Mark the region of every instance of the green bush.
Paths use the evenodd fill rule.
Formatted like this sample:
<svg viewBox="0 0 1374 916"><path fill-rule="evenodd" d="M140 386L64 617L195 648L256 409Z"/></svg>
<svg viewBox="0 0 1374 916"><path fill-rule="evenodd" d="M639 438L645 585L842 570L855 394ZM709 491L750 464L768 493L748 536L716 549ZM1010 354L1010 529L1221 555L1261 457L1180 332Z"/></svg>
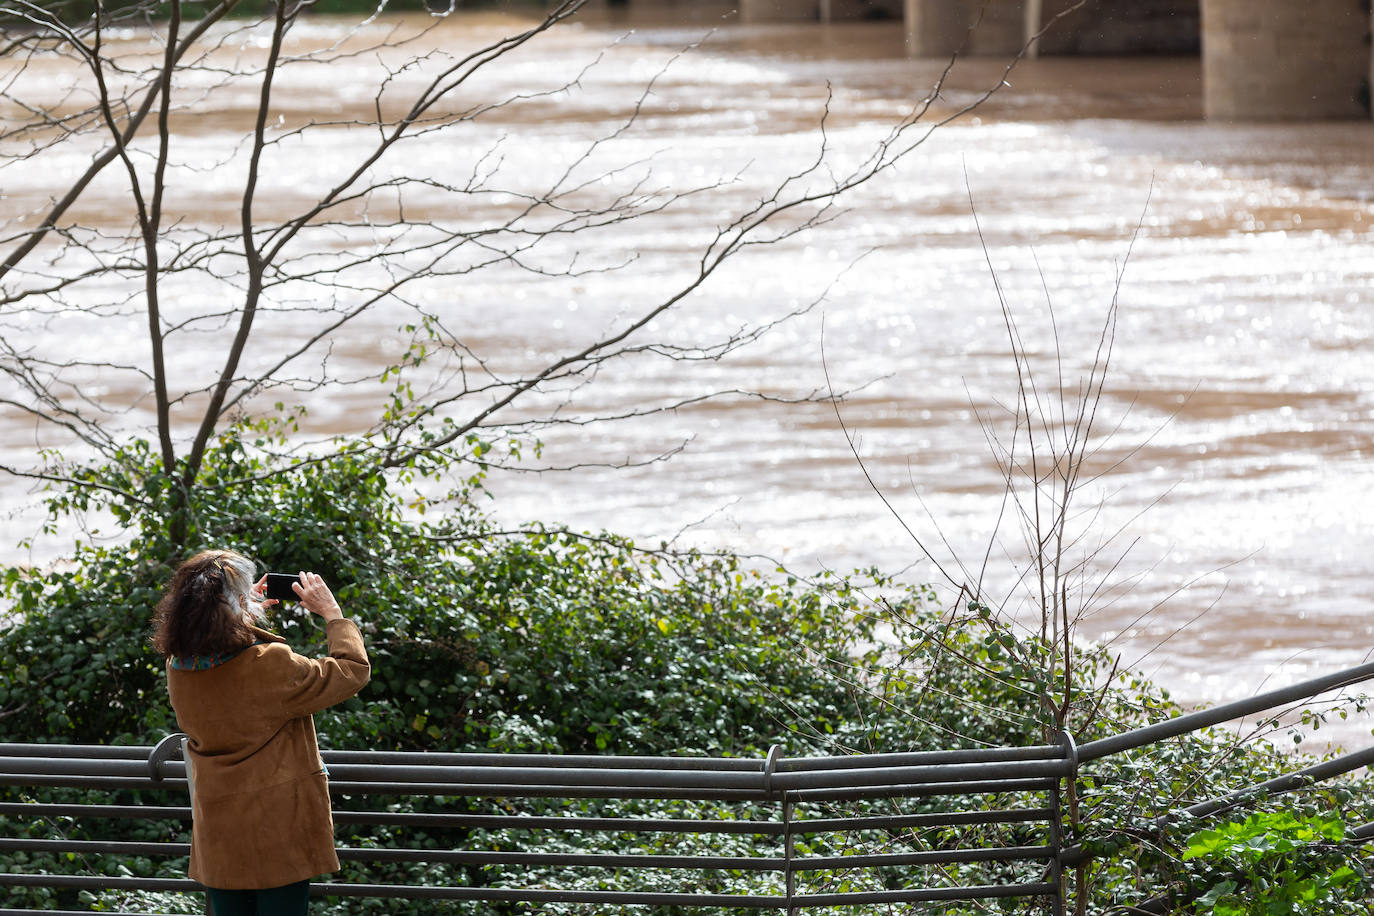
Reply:
<svg viewBox="0 0 1374 916"><path fill-rule="evenodd" d="M1182 859L1194 865L1191 884L1206 890L1191 903L1194 912L1228 916L1269 916L1279 914L1367 913L1371 879L1366 851L1347 842L1345 822L1336 814L1303 814L1284 810L1258 812L1242 820L1198 831L1189 837Z"/></svg>
<svg viewBox="0 0 1374 916"><path fill-rule="evenodd" d="M480 472L449 498L436 521L410 517L380 472L350 452L275 474L235 434L211 454L190 511L194 546L238 548L272 570L320 570L365 632L374 662L374 678L363 696L319 717L322 741L338 746L639 753L756 753L778 740L800 741L793 723L803 720L813 735L833 734L844 720L848 689L801 650L803 643L838 664L872 638L875 618L857 613L862 601L849 579L828 576L808 585L744 570L735 558L646 551L621 538L532 527L498 537L476 511ZM0 672L0 739L143 744L174 730L160 662L147 642L149 614L176 560L153 501L144 506L106 505L133 536L119 547L81 545L71 563L54 573L6 568L3 583L15 617L0 635L0 649L13 663ZM269 622L302 651L318 650L322 629L289 604ZM53 502L56 513L93 508L90 501L63 495ZM150 460L140 492L156 492L159 480ZM265 474L259 485L234 488L229 482Z"/></svg>

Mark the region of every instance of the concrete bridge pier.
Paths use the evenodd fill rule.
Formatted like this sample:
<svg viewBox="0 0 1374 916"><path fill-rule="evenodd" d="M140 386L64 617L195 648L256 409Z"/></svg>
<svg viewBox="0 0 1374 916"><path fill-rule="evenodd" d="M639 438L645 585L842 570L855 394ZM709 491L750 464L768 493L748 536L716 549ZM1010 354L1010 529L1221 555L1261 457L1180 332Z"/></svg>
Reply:
<svg viewBox="0 0 1374 916"><path fill-rule="evenodd" d="M995 3L985 3L981 0L903 0L908 54L913 57L948 57L954 54L1009 56L1021 50L1029 34L1035 34L1030 23L1038 22L1044 0L1001 0Z"/></svg>
<svg viewBox="0 0 1374 916"><path fill-rule="evenodd" d="M1371 15L1363 0L1202 0L1204 108L1207 119L1255 120L1353 119L1369 117L1357 96L1371 78L1370 35Z"/></svg>

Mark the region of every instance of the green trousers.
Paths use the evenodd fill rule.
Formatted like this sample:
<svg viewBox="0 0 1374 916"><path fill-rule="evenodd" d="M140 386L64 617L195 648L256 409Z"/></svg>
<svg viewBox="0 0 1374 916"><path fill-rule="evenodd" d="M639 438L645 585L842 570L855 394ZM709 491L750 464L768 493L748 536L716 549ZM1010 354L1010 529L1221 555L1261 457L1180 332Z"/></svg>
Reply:
<svg viewBox="0 0 1374 916"><path fill-rule="evenodd" d="M309 879L297 883L275 888L255 890L233 890L207 889L210 905L209 916L303 916L307 913L309 897Z"/></svg>

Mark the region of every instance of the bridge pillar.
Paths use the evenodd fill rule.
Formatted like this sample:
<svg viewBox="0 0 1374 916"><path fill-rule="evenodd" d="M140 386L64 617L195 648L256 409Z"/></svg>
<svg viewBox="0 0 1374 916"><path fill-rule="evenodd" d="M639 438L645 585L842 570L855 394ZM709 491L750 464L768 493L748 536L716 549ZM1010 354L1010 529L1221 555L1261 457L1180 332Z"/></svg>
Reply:
<svg viewBox="0 0 1374 916"><path fill-rule="evenodd" d="M1029 15L1032 10L1038 11L1041 0L1000 0L994 3L986 3L981 0L905 0L904 9L908 55L912 57L948 57L957 52L972 55L1010 56L1020 51L1025 41Z"/></svg>
<svg viewBox="0 0 1374 916"><path fill-rule="evenodd" d="M1371 17L1362 0L1317 0L1308 3L1291 0L1202 0L1204 107L1206 118L1225 120L1277 120L1344 119L1369 117L1358 100L1361 85L1371 75L1369 36Z"/></svg>
<svg viewBox="0 0 1374 916"><path fill-rule="evenodd" d="M948 57L960 49L967 36L967 11L963 0L904 0L904 19L906 31L906 44L908 56L917 58L934 57Z"/></svg>

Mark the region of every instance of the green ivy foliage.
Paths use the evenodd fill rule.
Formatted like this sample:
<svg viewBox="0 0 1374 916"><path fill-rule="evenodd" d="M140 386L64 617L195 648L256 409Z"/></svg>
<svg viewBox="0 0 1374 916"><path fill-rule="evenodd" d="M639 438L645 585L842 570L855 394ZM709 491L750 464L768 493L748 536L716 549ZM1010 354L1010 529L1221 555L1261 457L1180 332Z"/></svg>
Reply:
<svg viewBox="0 0 1374 916"><path fill-rule="evenodd" d="M337 746L641 753L754 753L793 734L796 720L818 735L834 733L845 717L847 688L800 649L803 641L837 664L873 635L874 618L856 613L862 601L850 580L830 576L805 585L744 570L733 557L648 552L621 538L531 527L498 535L477 511L481 471L423 516L408 508L373 460L348 450L313 462L278 468L236 430L211 453L188 507L195 548L229 546L256 558L266 570L318 570L333 584L342 605L363 626L374 661L374 677L364 696L320 717L321 739ZM0 674L0 739L136 744L155 740L175 728L166 700L161 661L147 644L149 615L177 559L162 526L165 482L145 444L129 448L123 464L89 473L89 480L148 495L146 504L112 501L96 507L90 490L61 494L52 500L55 514L103 507L134 535L120 546L80 545L72 561L49 573L12 567L3 571L4 594L15 617L0 635L0 649L11 662ZM303 651L318 650L322 628L289 603L269 623ZM479 455L491 446L473 441Z"/></svg>
<svg viewBox="0 0 1374 916"><path fill-rule="evenodd" d="M1193 865L1192 885L1207 888L1192 904L1192 911L1217 916L1286 916L1290 914L1367 913L1369 892L1374 888L1367 851L1348 842L1346 826L1340 814L1302 814L1287 810L1257 812L1244 819L1195 832L1189 837L1181 859Z"/></svg>

